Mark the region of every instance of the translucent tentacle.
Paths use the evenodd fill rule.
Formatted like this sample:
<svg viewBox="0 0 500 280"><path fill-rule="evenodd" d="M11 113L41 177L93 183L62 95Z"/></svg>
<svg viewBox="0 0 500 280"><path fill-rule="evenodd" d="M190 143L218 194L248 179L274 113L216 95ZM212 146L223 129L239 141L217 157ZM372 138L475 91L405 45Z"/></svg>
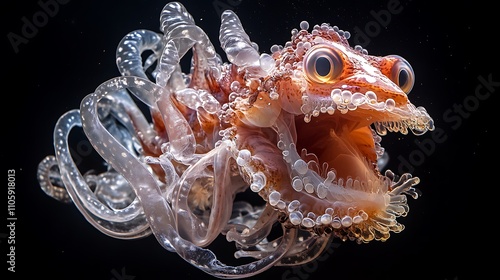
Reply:
<svg viewBox="0 0 500 280"><path fill-rule="evenodd" d="M62 154L69 151L66 137L72 127L81 125L78 111L72 111L61 117L56 127L58 141L55 142L56 150L60 150L59 157L63 163L58 165L55 157L47 157L39 166L39 176L46 192L57 199L67 201L70 194L78 200L77 206L95 226L95 220L99 224L98 228L105 233L113 236L117 234L119 238L132 238L136 233L129 233L124 229L112 224L117 223L131 224L134 219L139 220L145 218L135 218L141 214L142 209L134 195L130 195L131 187L122 181L122 176L118 173L110 171L97 175L89 174L82 176L72 160L70 154ZM117 138L131 151L137 146L131 141L130 132L137 130L144 135L148 135L149 126L143 115L125 91L118 91L109 96L100 108L100 115L108 124L108 129L112 130ZM69 178L69 183L63 183L60 172L68 172L77 178ZM117 128L116 122L120 122L127 130ZM88 183L95 185L96 189L93 193ZM64 184L69 190L69 195L64 188ZM142 222L142 227L147 228L146 223ZM143 235L149 235L150 231L145 231ZM113 205L111 201L120 202ZM105 206L101 201L107 201ZM109 199L103 199L104 195Z"/></svg>
<svg viewBox="0 0 500 280"><path fill-rule="evenodd" d="M78 110L71 110L61 116L56 125L54 134L56 157L60 171L60 175L63 182L69 195L77 207L87 220L98 229L104 233L113 237L126 239L143 237L151 233L148 228L147 222L142 214L142 210L137 200L133 202L126 208L117 210L108 208L106 205L102 204L91 190L86 181L79 171L71 157L70 151L67 140L71 129L76 126L81 126L80 114Z"/></svg>
<svg viewBox="0 0 500 280"><path fill-rule="evenodd" d="M187 164L193 161L193 157L196 147L196 141L192 130L189 124L182 114L172 101L172 93L168 91L162 91L162 93L158 96L157 105L162 116L168 136L170 140L168 150L178 161Z"/></svg>
<svg viewBox="0 0 500 280"><path fill-rule="evenodd" d="M232 207L231 207L235 194L238 189L233 186L229 174L229 160L231 156L229 149L230 143L225 141L205 155L195 164L191 166L185 171L180 179L179 186L179 192L174 194L173 207L175 209L180 232L187 235L188 239L199 246L205 246L211 243L219 234L227 223L231 215ZM188 193L195 184L203 184L200 180L208 180L210 186L203 186L210 188L212 192L212 205L208 224L204 221L196 217L192 212L188 204ZM207 167L211 167L212 171L208 170Z"/></svg>
<svg viewBox="0 0 500 280"><path fill-rule="evenodd" d="M225 10L221 16L221 23L219 39L223 50L226 52L228 60L232 63L239 66L259 66L259 58L260 56L256 48L256 45L252 43L243 28L241 22L236 14L229 10Z"/></svg>
<svg viewBox="0 0 500 280"><path fill-rule="evenodd" d="M41 187L44 192L51 197L59 201L66 203L71 203L72 200L65 188L61 178L59 170L55 156L50 155L46 157L39 163L37 171L37 176Z"/></svg>
<svg viewBox="0 0 500 280"><path fill-rule="evenodd" d="M290 229L283 227L283 236L273 249L272 251L262 258L244 265L234 266L229 266L224 264L217 260L216 256L209 250L194 246L193 247L189 247L182 243L182 239L178 238L173 238L174 245L179 249L177 253L192 264L201 270L211 275L219 278L234 279L251 277L268 269L274 265L291 247L297 235L297 229L292 228Z"/></svg>
<svg viewBox="0 0 500 280"><path fill-rule="evenodd" d="M181 72L179 65L181 57L177 48L174 42L169 41L166 45L161 56L159 67L159 73L156 80L156 83L161 86L166 87L168 83L171 88L176 89L182 86L176 83L172 83L170 80L172 76L175 72L179 76Z"/></svg>
<svg viewBox="0 0 500 280"><path fill-rule="evenodd" d="M194 25L194 20L190 13L189 13L181 3L177 2L171 2L166 4L162 10L160 16L160 28L165 35L170 31L178 27L183 27L187 24L190 25Z"/></svg>
<svg viewBox="0 0 500 280"><path fill-rule="evenodd" d="M174 71L175 67L186 53L192 48L193 50L193 65L194 72L191 79L199 88L208 89L205 79L205 72L218 67L220 61L215 52L213 45L204 31L195 24L194 20L184 7L183 5L177 2L171 2L166 5L162 11L160 17L160 25L167 43L172 42L174 45L164 49L160 62L160 74L156 80L159 85L166 86Z"/></svg>
<svg viewBox="0 0 500 280"><path fill-rule="evenodd" d="M149 156L146 156L144 159L146 163L151 164L159 164L164 172L165 174L164 178L166 187L165 196L168 201L172 202L172 197L179 179L179 175L178 175L174 165L173 166L171 155L167 153L161 155L157 158Z"/></svg>
<svg viewBox="0 0 500 280"><path fill-rule="evenodd" d="M193 50L193 64L191 76L191 82L199 89L209 89L206 79L206 73L214 69L218 69L220 60L215 54L215 50L208 37L202 29L195 25L193 18L186 10L183 5L177 2L173 2L166 5L162 11L160 17L161 29L164 34L165 45L159 63L159 70L156 80L157 84L168 89L158 101L158 108L162 114L170 141L169 145L170 151L178 161L185 163L189 162L195 151L196 145L194 135L191 128L185 118L173 104L171 99L173 94L179 93L182 97L181 91L187 87L180 66L180 61L190 48ZM204 109L211 111L215 110L219 104L212 98ZM205 100L204 91L190 91L196 95L200 95L196 99Z"/></svg>
<svg viewBox="0 0 500 280"><path fill-rule="evenodd" d="M163 90L146 83L138 83L141 79L137 78L136 83L129 85L122 80L113 79L104 83L96 89L95 93L87 95L82 101L80 110L82 114L83 126L84 131L96 150L110 165L124 176L133 188L143 207L145 215L155 236L162 246L171 251L175 251L188 262L209 274L221 278L240 278L252 276L274 265L289 250L295 239L297 233L295 229L287 229L283 227L284 234L279 243L266 257L250 263L238 266L228 266L220 262L211 251L197 246L179 236L177 232L173 227L175 220L172 209L161 192L159 183L148 170L147 166L121 145L117 141L106 129L99 120L97 112L97 102L109 93L132 86L136 86L152 92Z"/></svg>
<svg viewBox="0 0 500 280"><path fill-rule="evenodd" d="M116 119L132 133L136 137L140 140L143 145L148 147L152 151L159 151L161 143L159 143L157 134L151 126L140 109L139 109L126 90L119 90L111 94L107 95L105 99L101 100L101 104L104 100L109 100L112 104L106 107L112 108L110 114L114 115ZM151 93L147 95L143 94L143 96L149 99L153 99ZM131 89L131 91L135 96L139 91Z"/></svg>
<svg viewBox="0 0 500 280"><path fill-rule="evenodd" d="M229 241L234 241L241 246L254 246L260 242L269 235L270 232L274 223L277 221L278 213L274 208L270 206L266 206L260 213L257 219L253 219L253 225L249 225L248 222L249 221L228 226L233 228L226 233L226 239ZM253 209L246 215L250 216L255 215L252 205L248 205ZM234 221L236 219L231 219Z"/></svg>
<svg viewBox="0 0 500 280"><path fill-rule="evenodd" d="M141 56L142 53L148 50L152 50L152 58L158 58L163 48L162 39L161 35L160 35L155 32L147 30L136 30L125 35L118 45L116 52L116 62L118 69L123 76L136 76L144 78L148 78L144 70L153 63L150 59L146 65L143 64L143 60Z"/></svg>
<svg viewBox="0 0 500 280"><path fill-rule="evenodd" d="M291 266L300 265L308 263L321 256L332 242L334 235L318 236L320 235L313 235L308 232L302 232L308 236L302 238L301 237L302 241L298 241L293 247L276 265L285 266Z"/></svg>
<svg viewBox="0 0 500 280"><path fill-rule="evenodd" d="M164 34L167 41L172 40L174 41L179 52L179 57L183 57L189 49L191 49L194 45L197 49L197 54L200 56L197 62L202 64L205 60L206 65L212 66L216 66L218 61L215 52L215 50L206 33L199 27L195 23L192 17L180 3L176 2L172 2L165 6L160 16L161 29ZM197 65L199 68L200 64Z"/></svg>
<svg viewBox="0 0 500 280"><path fill-rule="evenodd" d="M95 150L100 154L102 158L112 166L116 170L123 175L133 188L144 210L144 214L150 222L153 233L159 232L155 225L151 220L161 220L164 226L175 224L171 208L165 200L160 189L159 182L150 172L147 166L128 150L123 147L107 130L102 124L97 114L98 102L105 96L114 92L132 87L137 87L150 92L154 93L162 88L150 88L146 86L153 84L146 80L138 78L125 77L112 79L100 85L95 92L86 96L82 101L80 110L82 115L82 122L84 131ZM168 244L164 247L171 251L176 250Z"/></svg>
<svg viewBox="0 0 500 280"><path fill-rule="evenodd" d="M120 73L124 76L134 76L148 79L145 71L160 55L163 48L162 37L154 32L146 30L136 30L123 37L116 50L116 63ZM131 88L130 90L142 101L149 106L154 107L155 101L151 96L137 88ZM141 54L148 50L150 50L154 53L147 59L145 64L143 64L143 60Z"/></svg>
<svg viewBox="0 0 500 280"><path fill-rule="evenodd" d="M218 100L211 94L207 91L203 90L198 90L191 88L187 88L185 89L176 91L175 94L176 100L188 107L194 110L198 110L201 106L208 114L214 114L219 111L221 106Z"/></svg>
<svg viewBox="0 0 500 280"><path fill-rule="evenodd" d="M172 102L172 96L170 92L158 86L146 79L138 77L127 76L114 78L105 83L109 87L126 86L134 94L140 91L144 99L149 100L156 100L156 105L154 105L161 114L163 119L168 136L170 140L168 147L170 153L179 161L185 163L193 161L193 156L195 149L195 140L192 130L187 121L179 110ZM139 113L141 111L134 111L133 115L137 118L138 124L140 124L145 135L149 135L149 142L153 141L154 135L144 122ZM114 92L119 92L124 90L122 87ZM133 90L134 87L138 90Z"/></svg>

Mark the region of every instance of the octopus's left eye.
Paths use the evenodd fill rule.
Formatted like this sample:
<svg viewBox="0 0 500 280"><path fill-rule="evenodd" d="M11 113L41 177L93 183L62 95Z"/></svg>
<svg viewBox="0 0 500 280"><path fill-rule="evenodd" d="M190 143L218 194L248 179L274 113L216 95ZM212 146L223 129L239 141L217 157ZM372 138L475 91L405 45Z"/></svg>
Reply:
<svg viewBox="0 0 500 280"><path fill-rule="evenodd" d="M309 50L306 54L304 61L304 69L306 78L313 82L318 83L330 83L335 82L342 73L343 65L342 57L337 50L331 47L322 45L317 45Z"/></svg>
<svg viewBox="0 0 500 280"><path fill-rule="evenodd" d="M403 58L399 56L395 55L389 55L388 57L397 59L392 68L389 77L393 82L397 85L407 94L412 90L414 84L415 78L414 72L410 64Z"/></svg>

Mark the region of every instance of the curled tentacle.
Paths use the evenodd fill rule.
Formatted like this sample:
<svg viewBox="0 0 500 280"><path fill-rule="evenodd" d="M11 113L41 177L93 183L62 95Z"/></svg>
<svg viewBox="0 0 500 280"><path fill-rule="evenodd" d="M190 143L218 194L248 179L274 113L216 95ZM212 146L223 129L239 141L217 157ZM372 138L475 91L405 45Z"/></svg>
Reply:
<svg viewBox="0 0 500 280"><path fill-rule="evenodd" d="M147 78L145 70L150 67L153 63L160 55L163 48L162 38L161 35L155 32L147 30L137 30L125 35L118 45L116 52L116 62L118 69L123 76L136 76L144 78ZM142 53L149 50L153 52L144 64L141 55Z"/></svg>
<svg viewBox="0 0 500 280"><path fill-rule="evenodd" d="M241 278L245 278L256 275L268 269L278 262L290 248L297 235L297 229L287 229L283 227L283 236L280 241L274 246L272 251L266 254L266 256L247 264L236 266L228 266L221 263L210 250L203 249L198 247L193 247L189 248L183 244L175 244L179 249L177 252L185 259L195 266L213 276L220 278L236 279ZM180 243L181 239L177 238L172 240Z"/></svg>
<svg viewBox="0 0 500 280"><path fill-rule="evenodd" d="M192 48L193 50L193 66L191 79L198 88L208 89L205 73L219 67L220 60L216 55L214 47L205 32L199 27L195 23L192 17L180 3L176 2L171 2L165 6L160 15L161 30L163 31L165 40L174 44L166 49L160 60L160 75L157 79L158 84L165 86L176 68L173 66L178 65L181 58Z"/></svg>
<svg viewBox="0 0 500 280"><path fill-rule="evenodd" d="M143 237L150 234L147 222L143 214L141 206L136 199L129 205L122 209L111 209L107 205L103 204L91 190L86 180L81 174L72 159L67 141L69 133L73 127L82 125L79 110L71 110L62 116L57 122L54 133L56 156L57 163L59 168L60 177L64 184L69 195L79 210L91 224L104 233L113 237L126 239ZM111 172L110 175L115 176L121 176L120 174Z"/></svg>
<svg viewBox="0 0 500 280"><path fill-rule="evenodd" d="M295 230L284 229L284 235L282 240L267 257L247 264L234 267L225 265L218 261L215 255L209 250L198 247L180 237L173 227L176 223L172 209L167 201L163 196L157 180L153 177L144 164L131 153L117 142L101 123L98 117L97 110L99 100L115 91L128 87L126 83L121 82L117 81L108 81L96 89L95 93L89 95L83 99L81 108L83 124L83 128L91 143L104 159L116 170L124 176L133 188L143 207L144 213L148 220L153 233L161 244L167 249L176 252L192 264L206 272L222 278L238 278L255 274L270 267L286 253L294 240ZM222 170L220 176L223 177L228 173ZM144 86L140 82L131 86ZM71 116L63 118L63 120L76 118ZM63 178L67 175L63 171ZM59 150L65 150L64 146ZM67 137L66 133L61 135Z"/></svg>
<svg viewBox="0 0 500 280"><path fill-rule="evenodd" d="M197 163L189 167L183 174L179 181L179 186L178 191L174 196L172 207L176 210L179 232L188 236L188 240L200 246L205 246L211 243L219 234L229 219L231 214L231 206L235 195L235 191L239 191L232 183L228 170L229 166L230 153L228 143L222 142L219 146L214 149L201 158ZM207 221L197 218L191 211L188 203L189 193L193 187L199 186L203 188L209 188L211 192L211 202L210 215Z"/></svg>
<svg viewBox="0 0 500 280"><path fill-rule="evenodd" d="M163 117L169 137L172 141L170 143L171 153L179 160L185 162L195 153L195 142L194 135L189 125L179 110L172 104L171 95L186 88L185 80L183 77L180 66L180 61L187 51L193 49L193 66L196 66L190 76L191 83L199 89L208 89L209 87L206 80L207 72L217 68L219 60L215 53L214 47L203 30L196 26L192 17L180 3L172 2L165 6L160 16L161 28L164 33L165 47L159 61L159 70L156 81L159 85L170 89L158 101L158 107ZM218 102L211 101L212 107L218 105ZM198 91L193 93L197 95Z"/></svg>
<svg viewBox="0 0 500 280"><path fill-rule="evenodd" d="M161 54L163 47L162 36L154 32L147 30L138 30L131 32L124 37L119 44L116 51L116 63L120 73L124 76L135 76L147 79L148 78L145 71L154 63ZM129 89L136 92L133 93L142 101L151 107L154 107L154 99L151 99L151 96L143 92L136 88ZM141 54L148 50L153 51L144 64L141 55Z"/></svg>
<svg viewBox="0 0 500 280"><path fill-rule="evenodd" d="M37 171L37 176L40 186L45 193L51 197L59 201L66 203L72 202L72 200L65 188L64 184L61 179L60 175L57 161L55 157L51 155L46 157L39 163Z"/></svg>

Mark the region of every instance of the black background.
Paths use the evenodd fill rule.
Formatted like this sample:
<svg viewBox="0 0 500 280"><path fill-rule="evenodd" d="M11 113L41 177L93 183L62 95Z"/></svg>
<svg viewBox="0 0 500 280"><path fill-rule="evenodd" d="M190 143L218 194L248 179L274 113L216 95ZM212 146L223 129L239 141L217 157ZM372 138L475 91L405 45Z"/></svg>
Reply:
<svg viewBox="0 0 500 280"><path fill-rule="evenodd" d="M498 184L494 182L497 151L493 135L499 112L496 105L499 83L486 88L480 79L500 81L500 74L497 68L498 55L492 39L497 36L492 9L477 1L473 3L435 4L413 1L288 1L212 0L182 2L218 48L219 11L229 7L238 14L248 35L266 53L273 44L284 44L290 37L290 29L299 27L300 21L307 20L311 25L328 22L352 33L351 44L361 43L372 55L399 54L412 64L417 81L409 97L415 105L425 107L433 118L440 135L430 132L422 136L389 135L382 143L391 155L390 169L398 170L405 158L412 166L414 175L420 177L421 198L410 201L410 214L400 221L407 226L403 232L394 235L386 242L373 242L369 244L340 243L328 257L308 266L297 269L274 267L252 279L375 279L485 279L477 248L492 250L491 242L495 237L495 230L489 229L497 214L489 209L493 205ZM61 203L45 195L36 181L37 164L47 155L53 154L52 135L55 122L65 111L79 107L80 100L103 82L119 74L115 65L115 48L124 35L136 29L159 30L159 15L166 1L82 1L72 0L59 5L59 10L47 19L16 52L8 36L9 32L22 36L23 16L31 21L42 9L36 1L2 2L2 81L3 101L2 115L4 148L0 151L4 177L9 169L16 169L16 273L7 273L7 279L17 279L29 274L41 279L213 279L173 254L163 249L152 236L139 240L117 240L104 235L90 225L73 205ZM6 256L9 251L7 241L8 228L2 227L0 231L1 271L7 271ZM386 19L384 28L375 18L387 10L388 3L399 3L401 11ZM217 241L215 250L232 252L234 244ZM7 206L7 190L2 193L5 214ZM462 106L464 114L457 113L458 106ZM360 40L360 30L367 36ZM476 96L477 87L483 95ZM117 277L123 273L130 278ZM417 144L416 139L427 145Z"/></svg>

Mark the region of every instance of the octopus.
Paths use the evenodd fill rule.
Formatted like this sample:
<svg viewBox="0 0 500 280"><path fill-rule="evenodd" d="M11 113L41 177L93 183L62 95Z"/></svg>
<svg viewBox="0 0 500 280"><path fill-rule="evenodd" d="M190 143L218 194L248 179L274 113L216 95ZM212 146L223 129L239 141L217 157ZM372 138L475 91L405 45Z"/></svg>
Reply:
<svg viewBox="0 0 500 280"><path fill-rule="evenodd" d="M204 272L219 278L243 278L258 274L274 266L295 266L313 261L325 251L334 239L363 243L388 240L391 233L400 233L405 227L396 219L409 213L407 197L417 198L419 178L386 170L387 154L381 144L382 137L388 132L421 135L435 127L425 108L414 106L408 97L415 80L411 65L398 55L372 56L362 46L349 46L350 33L327 23L310 27L307 21L300 22L300 29L291 30L291 39L283 45L273 45L268 53L260 52L257 44L251 41L237 15L229 9L222 14L219 40L227 60L216 53L214 45L181 3L172 2L165 5L160 15L160 32L138 30L128 33L117 46L116 62L121 75L104 82L82 100L80 108L68 111L57 120L54 132L55 155L48 156L40 162L37 175L41 188L49 195L63 202L72 202L96 229L114 238L131 239L154 235L159 244ZM82 174L72 158L68 135L74 127L81 127L96 152L102 157L105 169L102 173L90 172ZM228 265L221 262L209 246L220 234L236 246L234 258L249 258L249 262L239 265ZM181 62L190 59L190 68L184 71ZM144 103L146 109L138 107L138 102Z"/></svg>

